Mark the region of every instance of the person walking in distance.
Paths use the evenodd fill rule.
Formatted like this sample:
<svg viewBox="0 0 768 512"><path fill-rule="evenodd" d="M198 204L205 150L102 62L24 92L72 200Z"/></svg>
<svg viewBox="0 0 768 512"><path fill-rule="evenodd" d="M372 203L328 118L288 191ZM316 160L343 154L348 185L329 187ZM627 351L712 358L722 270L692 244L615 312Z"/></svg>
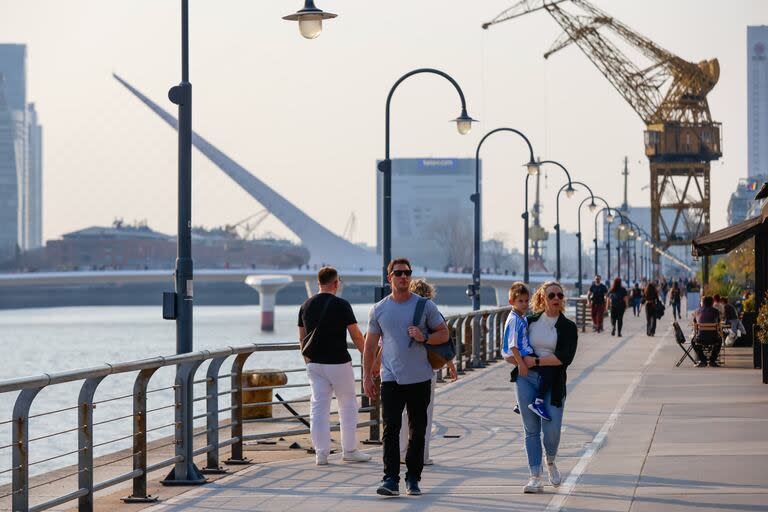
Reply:
<svg viewBox="0 0 768 512"><path fill-rule="evenodd" d="M618 329L618 336L622 337L623 317L627 307L628 297L628 293L622 284L621 278L616 277L613 282L610 290L608 296L609 309L612 327L611 336L616 335Z"/></svg>
<svg viewBox="0 0 768 512"><path fill-rule="evenodd" d="M311 391L310 404L310 433L316 456L316 465L327 465L330 451L330 409L332 394L337 396L341 429L342 460L352 462L367 462L372 456L357 450L357 421L358 407L354 374L350 355L347 349L347 332L359 351L363 352L364 340L349 302L337 296L341 280L336 269L325 266L318 271L319 293L307 300L300 308L298 318L299 338L301 350L307 364L307 373Z"/></svg>
<svg viewBox="0 0 768 512"><path fill-rule="evenodd" d="M642 300L643 291L638 283L639 282L635 282L633 287L631 291L631 301L633 309L633 313L636 317L640 315Z"/></svg>
<svg viewBox="0 0 768 512"><path fill-rule="evenodd" d="M673 315L673 320L681 319L681 289L679 285L678 281L674 281L671 288L669 293L670 299L670 303L672 307Z"/></svg>
<svg viewBox="0 0 768 512"><path fill-rule="evenodd" d="M606 297L608 290L606 286L601 281L601 276L596 274L594 281L589 290L588 295L588 299L591 309L591 314L594 332L603 332L603 323L605 311Z"/></svg>
<svg viewBox="0 0 768 512"><path fill-rule="evenodd" d="M646 319L646 330L647 336L655 336L656 325L657 321L656 313L658 305L659 297L657 289L653 282L649 282L646 287L643 293L643 298L642 300L645 307Z"/></svg>
<svg viewBox="0 0 768 512"><path fill-rule="evenodd" d="M387 268L387 278L393 292L371 308L364 352L363 379L365 394L373 399L378 393L373 376L376 354L381 339L381 399L383 422L383 449L384 477L377 490L377 494L387 496L399 496L400 464L399 439L403 409L407 408L410 437L405 459L407 469L405 477L407 495L421 495L419 484L424 463L424 450L428 408L430 400L433 371L428 359L425 344L442 344L449 340L449 331L435 304L429 299L424 305L424 312L417 326L413 323L419 296L410 291L412 267L408 259L396 258L390 262Z"/></svg>

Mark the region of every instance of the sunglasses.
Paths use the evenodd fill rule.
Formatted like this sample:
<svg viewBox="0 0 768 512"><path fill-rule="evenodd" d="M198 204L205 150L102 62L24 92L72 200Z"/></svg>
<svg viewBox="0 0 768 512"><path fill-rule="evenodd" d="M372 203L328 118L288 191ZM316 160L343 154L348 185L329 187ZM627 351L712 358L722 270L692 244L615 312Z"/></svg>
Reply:
<svg viewBox="0 0 768 512"><path fill-rule="evenodd" d="M410 277L412 274L412 270L408 269L406 270L394 270L390 273L396 277L404 277L402 276Z"/></svg>
<svg viewBox="0 0 768 512"><path fill-rule="evenodd" d="M550 292L547 296L549 300L553 300L556 297L561 300L564 298L564 294L561 292L556 293L552 292Z"/></svg>

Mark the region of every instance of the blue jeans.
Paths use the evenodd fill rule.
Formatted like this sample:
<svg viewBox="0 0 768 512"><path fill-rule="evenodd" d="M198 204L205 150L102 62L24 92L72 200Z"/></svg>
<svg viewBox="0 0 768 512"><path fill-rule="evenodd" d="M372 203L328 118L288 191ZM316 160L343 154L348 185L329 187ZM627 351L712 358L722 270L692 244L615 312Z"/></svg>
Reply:
<svg viewBox="0 0 768 512"><path fill-rule="evenodd" d="M516 383L516 393L525 434L525 445L531 476L540 476L542 468L542 432L543 434L543 445L548 459L554 460L559 446L564 407L556 407L551 405L551 391L546 394L544 405L551 417L552 421L545 421L528 409L528 404L533 403L541 382L541 376L535 371L530 371L526 377L518 376Z"/></svg>

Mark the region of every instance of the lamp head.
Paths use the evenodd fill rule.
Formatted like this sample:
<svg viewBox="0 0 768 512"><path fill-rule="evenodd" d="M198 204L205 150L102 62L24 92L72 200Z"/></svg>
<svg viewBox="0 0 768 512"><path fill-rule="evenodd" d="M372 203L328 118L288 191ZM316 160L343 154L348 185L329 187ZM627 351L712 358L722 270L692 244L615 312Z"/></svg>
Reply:
<svg viewBox="0 0 768 512"><path fill-rule="evenodd" d="M565 191L567 199L568 198L572 198L576 191L572 186L570 183L568 187Z"/></svg>
<svg viewBox="0 0 768 512"><path fill-rule="evenodd" d="M453 120L456 124L458 132L462 135L468 134L471 130L473 123L478 121L470 117L464 109L460 116Z"/></svg>
<svg viewBox="0 0 768 512"><path fill-rule="evenodd" d="M314 39L318 37L322 30L322 20L335 18L338 15L323 11L314 5L314 0L305 0L304 7L295 13L283 17L284 20L293 21L298 21L299 29L302 36L307 39Z"/></svg>
<svg viewBox="0 0 768 512"><path fill-rule="evenodd" d="M608 223L612 223L615 219L615 216L611 213L609 212L607 215L607 219Z"/></svg>
<svg viewBox="0 0 768 512"><path fill-rule="evenodd" d="M539 174L540 170L540 163L537 162L533 160L532 160L526 164L528 175L533 176L535 176Z"/></svg>
<svg viewBox="0 0 768 512"><path fill-rule="evenodd" d="M593 200L588 206L588 208L590 212L594 212L596 210L597 206L594 202Z"/></svg>

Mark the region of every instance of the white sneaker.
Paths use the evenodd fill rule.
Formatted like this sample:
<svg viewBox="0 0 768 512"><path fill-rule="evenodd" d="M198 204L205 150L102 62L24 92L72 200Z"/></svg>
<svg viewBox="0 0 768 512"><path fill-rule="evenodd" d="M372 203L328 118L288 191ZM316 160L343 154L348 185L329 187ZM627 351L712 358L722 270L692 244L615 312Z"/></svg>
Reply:
<svg viewBox="0 0 768 512"><path fill-rule="evenodd" d="M547 468L549 479L550 484L555 487L559 487L562 481L560 472L554 462L547 464Z"/></svg>
<svg viewBox="0 0 768 512"><path fill-rule="evenodd" d="M316 465L320 466L324 465L328 465L328 454L322 453L316 453Z"/></svg>
<svg viewBox="0 0 768 512"><path fill-rule="evenodd" d="M367 462L371 460L371 455L362 452L358 450L353 450L355 451L345 452L341 460L349 462Z"/></svg>
<svg viewBox="0 0 768 512"><path fill-rule="evenodd" d="M543 485L541 481L540 477L532 476L527 483L524 488L524 493L528 493L535 494L543 492Z"/></svg>

